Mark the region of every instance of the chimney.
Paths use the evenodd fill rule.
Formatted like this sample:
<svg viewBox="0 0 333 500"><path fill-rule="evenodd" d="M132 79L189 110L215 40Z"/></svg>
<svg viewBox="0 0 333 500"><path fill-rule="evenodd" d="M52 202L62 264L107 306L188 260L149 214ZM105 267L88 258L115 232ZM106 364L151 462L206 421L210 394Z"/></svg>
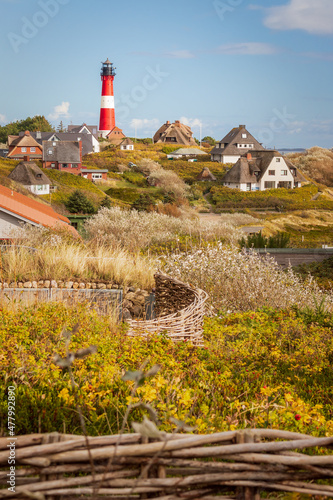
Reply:
<svg viewBox="0 0 333 500"><path fill-rule="evenodd" d="M26 136L30 136L30 132L29 131L25 131L24 135Z"/></svg>
<svg viewBox="0 0 333 500"><path fill-rule="evenodd" d="M252 155L249 151L247 154L247 158L246 156L247 160L251 160L252 159Z"/></svg>
<svg viewBox="0 0 333 500"><path fill-rule="evenodd" d="M79 144L80 158L80 164L82 164L82 140L79 138L78 140Z"/></svg>
<svg viewBox="0 0 333 500"><path fill-rule="evenodd" d="M239 129L246 128L246 126L241 124L239 125Z"/></svg>
<svg viewBox="0 0 333 500"><path fill-rule="evenodd" d="M41 139L41 131L37 131L36 134L36 139L39 140Z"/></svg>
<svg viewBox="0 0 333 500"><path fill-rule="evenodd" d="M170 125L170 121L169 120L165 123L168 125Z"/></svg>

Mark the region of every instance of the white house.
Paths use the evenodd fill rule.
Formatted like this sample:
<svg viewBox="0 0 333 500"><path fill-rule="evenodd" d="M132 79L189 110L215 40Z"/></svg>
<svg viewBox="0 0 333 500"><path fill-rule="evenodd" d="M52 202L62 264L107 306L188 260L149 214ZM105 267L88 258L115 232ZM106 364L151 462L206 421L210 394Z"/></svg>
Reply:
<svg viewBox="0 0 333 500"><path fill-rule="evenodd" d="M236 163L238 159L248 151L255 151L264 150L263 146L248 132L245 125L239 125L239 127L234 128L218 143L215 146L210 152L212 161L216 161L222 163Z"/></svg>
<svg viewBox="0 0 333 500"><path fill-rule="evenodd" d="M132 140L127 137L121 142L120 147L121 150L134 150L134 144Z"/></svg>
<svg viewBox="0 0 333 500"><path fill-rule="evenodd" d="M222 179L223 186L239 189L242 191L248 191L263 190L277 188L283 188L292 189L296 187L301 187L301 183L307 181L303 176L290 161L286 159L276 150L262 150L249 152L240 158L235 164L225 175Z"/></svg>
<svg viewBox="0 0 333 500"><path fill-rule="evenodd" d="M51 181L49 179L41 169L33 162L21 161L7 177L21 184L28 189L34 194L39 195L49 194Z"/></svg>

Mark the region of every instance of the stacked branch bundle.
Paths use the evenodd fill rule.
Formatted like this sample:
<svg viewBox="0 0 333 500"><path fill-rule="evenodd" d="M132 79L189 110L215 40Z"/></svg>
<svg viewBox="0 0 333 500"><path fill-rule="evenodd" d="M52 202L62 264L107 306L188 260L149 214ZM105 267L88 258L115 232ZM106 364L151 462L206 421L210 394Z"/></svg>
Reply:
<svg viewBox="0 0 333 500"><path fill-rule="evenodd" d="M333 437L315 438L307 435L268 429L253 429L242 431L232 431L207 435L179 434L161 434L160 439L153 440L136 434L129 434L93 437L85 437L73 435L62 435L57 433L20 436L16 438L16 481L15 493L8 490L8 443L11 438L0 438L0 498L30 498L38 500L68 500L82 498L89 499L106 497L113 500L154 498L161 500L195 499L212 500L218 496L224 500L234 499L259 500L261 492L296 492L311 495L333 497L333 456L332 451Z"/></svg>
<svg viewBox="0 0 333 500"><path fill-rule="evenodd" d="M156 319L144 321L129 320L128 336L140 336L147 337L154 334L164 332L174 341L190 341L195 346L203 346L203 340L202 334L203 330L203 318L205 313L206 303L208 296L204 291L192 287L180 281L165 275L155 274L155 307Z"/></svg>

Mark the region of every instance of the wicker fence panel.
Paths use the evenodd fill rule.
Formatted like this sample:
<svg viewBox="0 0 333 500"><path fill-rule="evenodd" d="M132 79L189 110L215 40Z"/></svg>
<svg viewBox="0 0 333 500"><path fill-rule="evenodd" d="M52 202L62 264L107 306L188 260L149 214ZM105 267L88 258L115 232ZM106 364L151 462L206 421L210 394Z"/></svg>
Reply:
<svg viewBox="0 0 333 500"><path fill-rule="evenodd" d="M41 434L15 437L15 472L9 473L8 459L10 452L8 445L10 438L0 438L0 498L20 499L27 498L39 500L48 499L69 500L81 497L89 500L103 497L115 500L155 498L160 500L201 499L206 500L223 499L260 499L260 492L294 492L320 497L333 497L333 456L331 452L333 437L317 438L306 435L269 429L253 429L242 431L232 431L207 435L179 434L164 434L160 440L149 440L137 434L131 434L91 437L87 438L75 435Z"/></svg>
<svg viewBox="0 0 333 500"><path fill-rule="evenodd" d="M193 288L186 284L180 281L165 275L157 274L155 276L156 289L155 294L155 310L157 318L152 320L145 321L129 320L130 327L128 331L128 336L148 336L157 333L165 332L173 341L179 341L190 340L194 346L203 346L203 340L202 336L203 326L203 319L205 312L205 304L208 297L207 293L202 290Z"/></svg>

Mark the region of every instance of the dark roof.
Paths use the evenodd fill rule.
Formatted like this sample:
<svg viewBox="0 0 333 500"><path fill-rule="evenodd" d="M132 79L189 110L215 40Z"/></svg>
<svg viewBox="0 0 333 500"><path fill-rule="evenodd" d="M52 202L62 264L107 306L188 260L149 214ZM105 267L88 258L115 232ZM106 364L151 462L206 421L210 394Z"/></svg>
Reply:
<svg viewBox="0 0 333 500"><path fill-rule="evenodd" d="M97 136L98 132L98 128L97 125L86 125L85 123L81 125L68 125L67 130L71 133L89 133L93 135ZM85 126L89 132L84 132L83 130Z"/></svg>
<svg viewBox="0 0 333 500"><path fill-rule="evenodd" d="M234 128L211 150L210 154L229 155L233 156L238 156L249 150L264 150L263 146L250 134L244 125L239 125L239 127ZM237 145L238 144L254 145L250 148L238 148ZM246 134L247 138L242 138L242 134Z"/></svg>
<svg viewBox="0 0 333 500"><path fill-rule="evenodd" d="M82 154L83 156L90 153L94 153L92 134L84 133L74 133L68 132L64 133L56 132L31 132L31 136L34 137L39 144L42 145L43 141L59 140L60 141L77 141L80 139L82 142Z"/></svg>
<svg viewBox="0 0 333 500"><path fill-rule="evenodd" d="M235 164L225 175L222 179L222 182L241 183L256 182L257 178L254 173L250 171L248 160L242 156Z"/></svg>
<svg viewBox="0 0 333 500"><path fill-rule="evenodd" d="M256 182L260 180L270 165L274 157L282 157L281 153L275 150L254 150L245 155L241 156L231 169L228 171L222 179L222 182L239 183L243 183ZM298 171L292 163L284 158L286 164L291 171L296 182L304 182L307 180ZM257 177L256 173L259 174Z"/></svg>
<svg viewBox="0 0 333 500"><path fill-rule="evenodd" d="M52 183L49 179L39 167L33 162L29 162L21 161L7 177L11 179L24 185L49 185Z"/></svg>
<svg viewBox="0 0 333 500"><path fill-rule="evenodd" d="M43 161L59 162L70 163L81 163L80 152L80 145L79 141L43 141Z"/></svg>

